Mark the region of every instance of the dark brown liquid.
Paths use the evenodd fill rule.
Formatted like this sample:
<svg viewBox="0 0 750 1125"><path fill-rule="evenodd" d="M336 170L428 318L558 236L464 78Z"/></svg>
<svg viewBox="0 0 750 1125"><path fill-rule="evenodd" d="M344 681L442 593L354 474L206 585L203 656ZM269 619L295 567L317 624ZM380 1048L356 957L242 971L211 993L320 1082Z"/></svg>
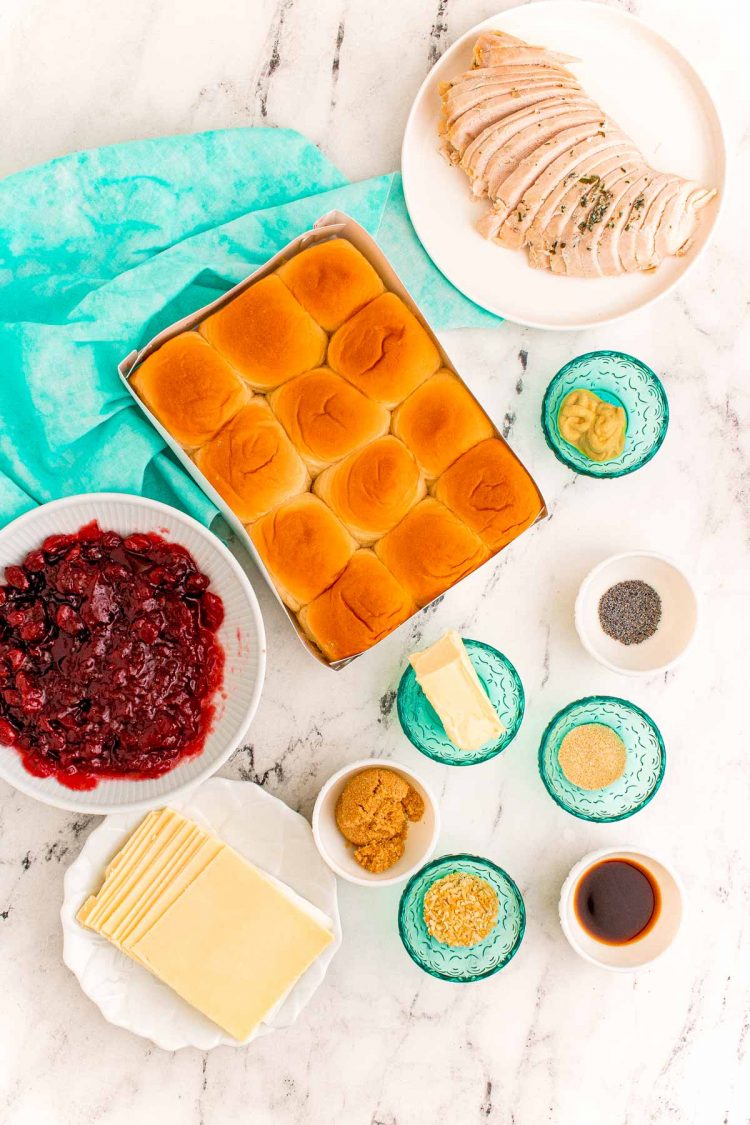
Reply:
<svg viewBox="0 0 750 1125"><path fill-rule="evenodd" d="M612 859L598 862L582 876L576 887L574 903L575 912L582 927L596 940L613 945L623 945L642 937L651 930L659 915L661 898L658 886L652 876L642 867L631 860Z"/></svg>

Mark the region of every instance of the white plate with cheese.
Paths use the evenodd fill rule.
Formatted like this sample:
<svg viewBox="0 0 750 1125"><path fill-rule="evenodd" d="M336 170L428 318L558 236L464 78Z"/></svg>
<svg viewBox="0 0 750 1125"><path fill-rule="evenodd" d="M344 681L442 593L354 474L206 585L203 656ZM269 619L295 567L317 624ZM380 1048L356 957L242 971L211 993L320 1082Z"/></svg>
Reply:
<svg viewBox="0 0 750 1125"><path fill-rule="evenodd" d="M318 988L342 940L335 878L318 854L307 820L252 783L213 778L187 797L169 806L214 835L263 872L303 911L334 934L332 940L241 1045L256 1037L291 1025ZM240 1041L227 1033L158 979L103 937L82 925L76 917L84 902L101 888L106 868L143 820L143 813L112 814L91 835L66 874L61 914L64 940L63 959L108 1021L146 1038L168 1051L190 1046L205 1051L221 1045L240 1046ZM259 917L264 907L258 903Z"/></svg>

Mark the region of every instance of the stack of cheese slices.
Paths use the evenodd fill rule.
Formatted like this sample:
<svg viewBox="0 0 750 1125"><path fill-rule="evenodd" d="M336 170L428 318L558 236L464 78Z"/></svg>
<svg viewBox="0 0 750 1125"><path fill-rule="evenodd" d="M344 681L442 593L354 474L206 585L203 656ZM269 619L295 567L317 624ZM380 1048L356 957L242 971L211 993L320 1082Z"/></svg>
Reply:
<svg viewBox="0 0 750 1125"><path fill-rule="evenodd" d="M247 1039L333 938L329 920L286 887L264 874L222 841L171 809L150 812L107 868L101 889L81 907L77 919L129 955L240 1042Z"/></svg>

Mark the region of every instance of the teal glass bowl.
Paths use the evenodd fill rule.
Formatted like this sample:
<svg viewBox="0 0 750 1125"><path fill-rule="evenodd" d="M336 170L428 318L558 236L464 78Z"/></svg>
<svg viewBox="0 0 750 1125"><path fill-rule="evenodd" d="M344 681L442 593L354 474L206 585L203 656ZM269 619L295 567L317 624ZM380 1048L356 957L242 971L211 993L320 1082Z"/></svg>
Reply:
<svg viewBox="0 0 750 1125"><path fill-rule="evenodd" d="M558 459L577 473L596 478L618 478L639 469L654 457L666 436L669 419L668 401L662 383L653 371L637 359L624 353L603 350L587 353L573 359L557 373L547 388L543 401L541 419L546 442ZM558 424L559 410L564 399L571 391L582 388L590 390L606 401L624 407L627 419L627 425L624 451L618 458L605 462L593 462L560 435Z"/></svg>
<svg viewBox="0 0 750 1125"><path fill-rule="evenodd" d="M555 715L543 734L539 751L539 769L542 780L551 797L562 809L580 819L594 822L609 823L625 819L635 814L649 803L660 787L666 767L666 751L660 731L652 719L633 703L616 697L592 696L575 701ZM620 736L626 746L626 763L623 775L608 787L591 791L582 789L569 782L559 764L559 749L564 737L579 725L591 723L608 726Z"/></svg>
<svg viewBox="0 0 750 1125"><path fill-rule="evenodd" d="M441 721L419 685L412 667L408 665L400 681L397 696L397 712L404 732L412 744L425 755L444 764L463 766L478 764L495 756L505 749L517 733L523 717L525 704L523 687L516 669L504 655L484 642L463 638L468 655L489 698L506 730L499 738L475 751L461 751L448 739Z"/></svg>
<svg viewBox="0 0 750 1125"><path fill-rule="evenodd" d="M492 975L507 965L517 951L524 936L526 917L523 899L518 886L503 869L486 859L466 854L444 856L427 864L410 879L401 896L398 919L399 933L406 951L419 967L429 974L443 980L459 983L471 983ZM472 947L452 947L439 942L431 936L424 921L423 908L425 895L436 881L443 877L457 872L479 876L493 886L498 898L499 910L497 923L486 939Z"/></svg>

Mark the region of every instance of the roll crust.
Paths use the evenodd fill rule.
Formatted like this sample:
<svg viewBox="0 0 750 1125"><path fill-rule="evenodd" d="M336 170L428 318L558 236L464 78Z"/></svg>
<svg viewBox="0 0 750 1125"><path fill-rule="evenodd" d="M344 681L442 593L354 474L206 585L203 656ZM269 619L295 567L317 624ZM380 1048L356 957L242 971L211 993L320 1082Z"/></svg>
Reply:
<svg viewBox="0 0 750 1125"><path fill-rule="evenodd" d="M297 300L326 331L332 332L361 308L384 291L383 283L376 272L363 255L345 238L337 238L315 245L295 256L277 269L277 274L289 288Z"/></svg>
<svg viewBox="0 0 750 1125"><path fill-rule="evenodd" d="M519 535L534 522L544 509L543 501L531 477L506 444L496 437L480 443L459 458L443 475L438 482L435 493L436 497L478 534L492 552L496 552Z"/></svg>
<svg viewBox="0 0 750 1125"><path fill-rule="evenodd" d="M330 340L328 358L329 365L372 399L392 407L403 401L413 390L438 368L440 356L428 334L402 301L393 293L387 292L369 303L338 329Z"/></svg>
<svg viewBox="0 0 750 1125"><path fill-rule="evenodd" d="M294 611L311 601L331 585L343 571L356 548L356 543L338 519L321 500L309 493L305 493L283 504L253 526L251 538L270 574L283 601Z"/></svg>
<svg viewBox="0 0 750 1125"><path fill-rule="evenodd" d="M196 464L243 523L251 523L286 500L308 489L310 479L304 464L265 400L255 398L246 406L210 441L194 455Z"/></svg>
<svg viewBox="0 0 750 1125"><path fill-rule="evenodd" d="M251 397L248 389L229 365L201 336L194 332L185 332L167 341L137 368L130 382L150 410L179 443L189 448L201 445L215 435L240 409Z"/></svg>
<svg viewBox="0 0 750 1125"><path fill-rule="evenodd" d="M387 432L390 424L390 415L385 407L369 399L344 379L327 368L319 368L290 380L269 396L269 403L311 471L316 472Z"/></svg>
<svg viewBox="0 0 750 1125"><path fill-rule="evenodd" d="M428 479L436 478L463 453L479 442L492 436L495 431L491 421L462 382L450 371L442 369L425 381L397 409L393 418L393 433L411 448L420 466Z"/></svg>
<svg viewBox="0 0 750 1125"><path fill-rule="evenodd" d="M375 553L411 596L418 606L424 606L479 566L489 557L489 552L481 539L442 504L429 496L411 510L399 524L379 541Z"/></svg>
<svg viewBox="0 0 750 1125"><path fill-rule="evenodd" d="M396 525L425 494L426 488L415 459L405 445L396 438L388 434L321 473L314 483L314 490L332 509L357 540L362 544L372 543Z"/></svg>
<svg viewBox="0 0 750 1125"><path fill-rule="evenodd" d="M365 651L403 623L415 610L415 605L406 592L372 552L363 549L352 557L343 573L333 585L301 611L299 620L306 633L330 661L338 661Z"/></svg>
<svg viewBox="0 0 750 1125"><path fill-rule="evenodd" d="M274 388L291 378L322 363L327 345L327 334L302 307L278 276L271 274L248 288L229 303L201 323L199 331L254 389L264 391Z"/></svg>

